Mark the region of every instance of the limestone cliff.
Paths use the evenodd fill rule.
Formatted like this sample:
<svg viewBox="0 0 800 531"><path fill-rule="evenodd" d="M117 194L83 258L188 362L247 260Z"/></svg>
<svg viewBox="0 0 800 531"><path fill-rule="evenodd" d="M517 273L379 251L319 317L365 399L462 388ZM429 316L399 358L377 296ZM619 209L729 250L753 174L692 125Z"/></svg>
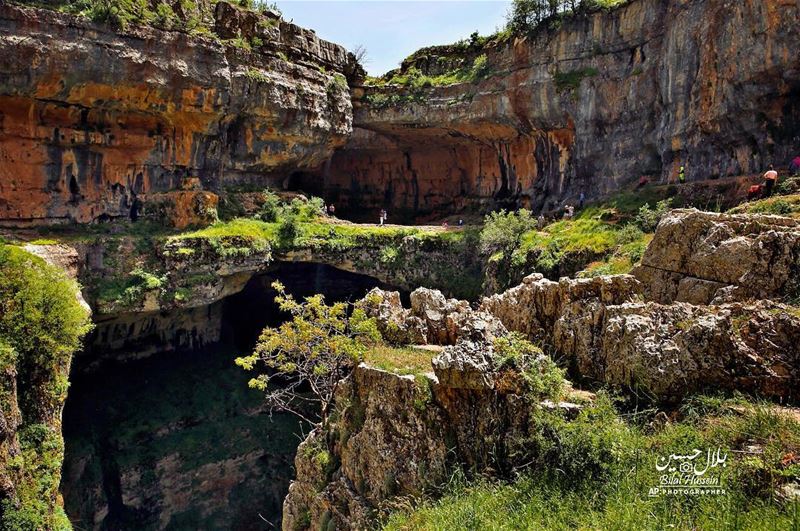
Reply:
<svg viewBox="0 0 800 531"><path fill-rule="evenodd" d="M355 89L354 132L348 143L305 186L323 188L331 198L354 215L386 206L396 218L436 215L500 204L518 204L546 209L563 200L574 201L582 190L590 199L635 184L642 175L655 182L676 181L679 167L685 164L688 181L757 173L769 163L787 165L800 139L800 33L795 29L800 7L794 0L750 0L732 3L724 0L635 0L610 12L601 11L569 18L557 29L540 28L530 35L490 41L483 49L442 47L424 50L402 66L405 74L412 66L431 77L486 56L476 81L443 86L371 86Z"/></svg>
<svg viewBox="0 0 800 531"><path fill-rule="evenodd" d="M313 32L265 15L237 16L238 10L222 1L215 12L217 33L207 37L135 26L121 31L80 18L47 10L19 7L2 2L0 6L0 183L0 221L13 225L67 221L87 222L112 218L162 217L178 226L205 221L217 203L211 192L230 185L279 185L293 170L319 165L349 136L352 126L351 104L344 73L352 59L343 48L317 38ZM249 37L253 46L228 38L234 35Z"/></svg>
<svg viewBox="0 0 800 531"><path fill-rule="evenodd" d="M764 215L736 215L702 212L695 210L675 210L658 225L654 239L648 247L639 266L632 273L643 282L648 298L663 303L682 301L697 304L749 299L797 299L800 293L797 277L800 258L800 221L788 218Z"/></svg>
<svg viewBox="0 0 800 531"><path fill-rule="evenodd" d="M283 507L283 529L368 529L400 498L420 495L446 482L449 474L459 466L477 473L501 475L530 457L536 450L529 440L540 426L532 419L538 409L553 409L569 417L581 406L566 402L556 404L546 401L541 404L525 390L507 387L510 372L494 372L492 367L485 366L481 385L468 385L468 380L455 375L463 372L455 365L444 362L436 368L436 375L404 376L362 365L344 382L337 395L335 418L327 428L314 430L298 449L295 463L298 477L291 485Z"/></svg>

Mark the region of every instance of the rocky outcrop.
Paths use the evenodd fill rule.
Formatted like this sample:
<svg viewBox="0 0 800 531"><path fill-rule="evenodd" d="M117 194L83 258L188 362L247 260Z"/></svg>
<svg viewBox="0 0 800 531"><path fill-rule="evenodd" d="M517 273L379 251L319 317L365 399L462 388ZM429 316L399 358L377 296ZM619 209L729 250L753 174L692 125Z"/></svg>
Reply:
<svg viewBox="0 0 800 531"><path fill-rule="evenodd" d="M266 272L278 262L304 262L325 264L346 271L374 277L390 285L409 291L421 285L427 285L464 298L476 298L480 288L480 257L473 252L471 240L437 231L397 230L363 230L349 241L339 243L348 236L349 225L330 224L330 236L321 231L319 238L307 238L289 243L277 241L266 233L254 235L246 230L219 235L203 233L162 237L109 234L91 237L84 234L67 244L76 250L80 277L87 299L98 315L152 312L209 305L241 290L253 275ZM344 236L335 231L342 228Z"/></svg>
<svg viewBox="0 0 800 531"><path fill-rule="evenodd" d="M211 38L143 27L118 30L54 11L20 7L4 2L0 6L0 73L0 221L7 225L147 217L161 219L164 212L178 226L203 223L217 202L207 194L231 185L281 186L292 172L321 164L351 134L352 112L344 72L352 70L352 60L343 48L320 39L312 32L274 18L274 14L241 13L239 9L219 1L215 15L218 34ZM219 41L230 37L234 32L238 40Z"/></svg>
<svg viewBox="0 0 800 531"><path fill-rule="evenodd" d="M508 387L508 372L519 375L517 371L498 371L492 360L491 346L484 344L481 348L446 347L444 354L433 361L437 374L423 377L403 376L361 365L341 386L336 398L337 415L327 429L315 429L300 446L295 462L298 477L291 485L283 507L283 530L320 528L369 529L381 511L387 510L397 498L419 495L444 483L456 465L481 474L502 475L527 458L526 438L538 428L532 420L538 402L521 387ZM557 405L546 403L570 416L579 406L565 402ZM474 378L468 378L464 367L475 367Z"/></svg>
<svg viewBox="0 0 800 531"><path fill-rule="evenodd" d="M677 400L685 396L708 390L722 389L733 390L776 399L793 401L798 399L797 391L800 387L800 316L781 305L761 302L752 305L728 304L717 306L695 306L684 303L665 305L654 303L632 303L604 307L601 312L585 311L558 321L553 331L553 342L559 352L573 363L581 377L599 381L662 401Z"/></svg>
<svg viewBox="0 0 800 531"><path fill-rule="evenodd" d="M800 256L800 222L789 218L763 215L732 215L686 210L676 210L668 214L658 226L654 238L643 255L640 265L632 273L642 282L647 298L664 303L679 301L701 304L736 300L796 298L800 293L800 284L797 279Z"/></svg>
<svg viewBox="0 0 800 531"><path fill-rule="evenodd" d="M399 292L391 292L375 288L355 305L365 310L368 316L375 318L381 333L385 340L395 344L417 344L454 345L460 340L470 340L490 343L495 338L507 334L506 329L498 319L489 313L473 310L466 300L447 299L440 291L426 288L419 288L410 293L411 309L402 308Z"/></svg>
<svg viewBox="0 0 800 531"><path fill-rule="evenodd" d="M538 342L552 343L553 330L559 320L591 308L598 309L608 305L624 304L641 296L641 286L636 279L628 275L604 276L585 279L572 279L564 278L557 282L547 280L540 274L532 274L525 278L521 284L504 292L483 299L480 309L497 317L509 330L521 333Z"/></svg>
<svg viewBox="0 0 800 531"><path fill-rule="evenodd" d="M572 280L563 278L558 284L532 274L519 286L484 300L480 308L500 318L508 330L519 332L548 347L569 366L574 377L586 382L596 382L640 393L656 401L673 401L693 393L717 389L737 390L782 400L795 400L800 376L800 350L797 346L800 318L792 308L768 301L701 306L681 302L668 305L642 301L641 286L634 277L625 275Z"/></svg>
<svg viewBox="0 0 800 531"><path fill-rule="evenodd" d="M354 135L321 171L329 198L352 216L386 206L394 218L439 215L457 210L512 203L546 209L563 200L574 201L582 190L591 198L634 185L642 175L654 182L676 182L679 167L684 164L689 181L761 172L767 163L785 164L796 153L800 115L800 59L797 54L800 38L793 22L800 14L800 6L795 1L763 0L731 3L724 0L635 0L609 12L603 11L568 18L556 29L540 28L531 35L492 41L478 52L487 58L476 81L438 87L365 87L355 90ZM474 65L475 50L467 45L458 50L427 49L406 65L435 76L441 71L430 63L467 67Z"/></svg>

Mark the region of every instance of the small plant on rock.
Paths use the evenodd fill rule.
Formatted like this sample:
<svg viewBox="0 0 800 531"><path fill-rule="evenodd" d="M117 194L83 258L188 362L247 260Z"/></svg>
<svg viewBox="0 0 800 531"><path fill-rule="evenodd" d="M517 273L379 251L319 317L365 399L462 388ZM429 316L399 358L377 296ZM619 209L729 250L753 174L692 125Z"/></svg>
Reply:
<svg viewBox="0 0 800 531"><path fill-rule="evenodd" d="M658 224L661 220L671 208L671 199L666 199L664 200L658 201L654 207L650 207L647 203L642 206L636 216L635 222L642 231L649 233L654 232Z"/></svg>
<svg viewBox="0 0 800 531"><path fill-rule="evenodd" d="M518 333L514 332L502 337L496 338L493 344L496 364L498 368L513 367L521 371L525 383L530 393L537 396L558 399L562 395L564 384L564 370L557 367L554 361L539 348Z"/></svg>

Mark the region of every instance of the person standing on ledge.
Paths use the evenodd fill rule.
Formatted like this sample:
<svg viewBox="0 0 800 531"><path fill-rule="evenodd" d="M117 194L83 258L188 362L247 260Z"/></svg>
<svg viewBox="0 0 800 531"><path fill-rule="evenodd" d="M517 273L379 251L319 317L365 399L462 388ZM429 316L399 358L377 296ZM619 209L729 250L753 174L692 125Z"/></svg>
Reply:
<svg viewBox="0 0 800 531"><path fill-rule="evenodd" d="M579 201L579 210L582 210L584 206L585 202L585 195L584 191L582 191L580 192Z"/></svg>
<svg viewBox="0 0 800 531"><path fill-rule="evenodd" d="M764 197L770 197L777 182L778 177L778 173L774 169L773 165L771 163L767 172L763 176L765 180Z"/></svg>
<svg viewBox="0 0 800 531"><path fill-rule="evenodd" d="M685 169L686 168L682 165L679 170L678 179L680 184L685 184L686 180Z"/></svg>

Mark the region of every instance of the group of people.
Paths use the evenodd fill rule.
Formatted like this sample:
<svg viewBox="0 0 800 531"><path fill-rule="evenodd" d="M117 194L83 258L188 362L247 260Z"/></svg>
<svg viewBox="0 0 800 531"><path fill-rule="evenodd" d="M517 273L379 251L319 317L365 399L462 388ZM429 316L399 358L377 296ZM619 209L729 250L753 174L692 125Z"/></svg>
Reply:
<svg viewBox="0 0 800 531"><path fill-rule="evenodd" d="M764 198L770 197L773 193L777 184L779 175L773 164L769 164L767 171L762 176L763 182L759 184L755 184L750 187L748 191L748 199L752 200L759 197ZM800 155L791 160L789 167L790 175L796 176L800 176ZM678 182L685 185L686 179L686 173L685 166L680 165L678 175ZM640 188L642 183L640 179Z"/></svg>
<svg viewBox="0 0 800 531"><path fill-rule="evenodd" d="M564 208L563 215L563 219L572 219L575 214L575 206L570 204L566 204ZM586 197L584 191L580 191L578 209L578 210L582 210L585 204ZM540 223L544 220L540 220Z"/></svg>

